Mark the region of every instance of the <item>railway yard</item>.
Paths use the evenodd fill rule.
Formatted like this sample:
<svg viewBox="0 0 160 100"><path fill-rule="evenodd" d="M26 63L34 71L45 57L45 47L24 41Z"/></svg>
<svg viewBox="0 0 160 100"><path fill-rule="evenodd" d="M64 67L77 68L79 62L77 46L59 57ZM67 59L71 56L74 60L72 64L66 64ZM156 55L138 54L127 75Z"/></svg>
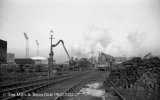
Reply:
<svg viewBox="0 0 160 100"><path fill-rule="evenodd" d="M0 19L0 100L160 100L160 45L159 47L160 39L160 9L159 0L75 0L0 0L0 12L1 10Z"/></svg>
<svg viewBox="0 0 160 100"><path fill-rule="evenodd" d="M23 71L21 72L14 70L14 72L23 76L18 79L14 78L8 79L1 78L0 89L0 95L1 95L0 99L5 100L159 100L159 75L160 59L156 57L149 59L143 59L135 57L130 60L124 62L120 64L116 64L111 66L104 70L100 70L92 68L92 66L85 67L83 70L74 69L63 71L63 69L57 69L60 70L50 77L47 76L48 72L46 71L42 72L32 71L27 72ZM6 68L5 69L1 68L1 74L5 72ZM26 75L31 77L26 78ZM31 76L30 75L34 74L34 76Z"/></svg>
<svg viewBox="0 0 160 100"><path fill-rule="evenodd" d="M93 57L87 58L86 57L76 58L70 57L69 53L64 44L64 40L59 40L56 44L52 44L52 34L51 37L50 56L47 61L46 58L38 56L30 58L28 57L19 59L15 59L13 53L13 62L7 62L4 60L0 62L0 99L3 100L160 100L160 72L159 74L160 68L160 60L159 56L154 56L150 53L143 57L114 57L103 52L98 53L97 59ZM63 48L68 57L67 61L56 64L53 58L54 53L52 49L60 44L61 43ZM44 59L49 63L43 63ZM25 39L28 39L25 33ZM6 48L6 44L3 45ZM2 49L5 51L6 49ZM91 53L93 54L93 50Z"/></svg>
<svg viewBox="0 0 160 100"><path fill-rule="evenodd" d="M109 74L109 71L102 72L102 71L87 70L87 71L76 72L76 73L58 76L53 77L27 81L23 82L21 82L6 84L0 86L1 90L0 89L1 99L4 100L38 100L36 99L43 100L67 100L74 99L76 100L76 97L81 89L87 84L89 84L95 82L102 83Z"/></svg>

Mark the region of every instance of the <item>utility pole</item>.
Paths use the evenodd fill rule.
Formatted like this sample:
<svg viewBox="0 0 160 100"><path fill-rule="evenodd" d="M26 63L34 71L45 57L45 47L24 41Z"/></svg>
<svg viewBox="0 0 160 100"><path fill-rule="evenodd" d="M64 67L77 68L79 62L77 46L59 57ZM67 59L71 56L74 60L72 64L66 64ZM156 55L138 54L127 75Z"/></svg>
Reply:
<svg viewBox="0 0 160 100"><path fill-rule="evenodd" d="M52 33L53 33L55 32L51 30L51 38L49 39L51 39L50 52L49 56L50 56L49 62L49 66L48 75L50 77L52 72L53 62L53 55L54 55L52 47L52 41L53 37Z"/></svg>

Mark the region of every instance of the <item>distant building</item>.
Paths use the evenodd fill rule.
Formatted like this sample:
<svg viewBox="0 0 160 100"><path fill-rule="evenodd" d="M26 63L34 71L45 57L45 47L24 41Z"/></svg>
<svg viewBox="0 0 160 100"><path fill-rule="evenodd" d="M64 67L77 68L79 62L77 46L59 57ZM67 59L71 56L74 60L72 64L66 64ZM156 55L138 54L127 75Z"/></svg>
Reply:
<svg viewBox="0 0 160 100"><path fill-rule="evenodd" d="M7 63L13 63L11 64L15 63L15 54L13 53L7 53Z"/></svg>
<svg viewBox="0 0 160 100"><path fill-rule="evenodd" d="M23 64L21 65L26 64L35 64L35 61L31 59L21 58L16 58L15 61L16 64Z"/></svg>
<svg viewBox="0 0 160 100"><path fill-rule="evenodd" d="M90 56L89 61L91 64L96 64L97 62L96 57L91 57Z"/></svg>
<svg viewBox="0 0 160 100"><path fill-rule="evenodd" d="M48 64L47 58L39 56L34 56L36 57L32 57L30 58L36 62L34 63L38 65L41 64Z"/></svg>
<svg viewBox="0 0 160 100"><path fill-rule="evenodd" d="M1 40L0 38L0 63L6 63L7 61L7 41Z"/></svg>

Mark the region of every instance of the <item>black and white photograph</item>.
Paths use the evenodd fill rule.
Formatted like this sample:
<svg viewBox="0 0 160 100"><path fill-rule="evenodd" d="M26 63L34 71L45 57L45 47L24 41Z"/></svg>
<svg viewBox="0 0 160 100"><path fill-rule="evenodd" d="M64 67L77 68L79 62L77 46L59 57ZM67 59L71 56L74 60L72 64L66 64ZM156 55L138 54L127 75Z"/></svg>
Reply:
<svg viewBox="0 0 160 100"><path fill-rule="evenodd" d="M0 0L0 100L160 100L160 0Z"/></svg>

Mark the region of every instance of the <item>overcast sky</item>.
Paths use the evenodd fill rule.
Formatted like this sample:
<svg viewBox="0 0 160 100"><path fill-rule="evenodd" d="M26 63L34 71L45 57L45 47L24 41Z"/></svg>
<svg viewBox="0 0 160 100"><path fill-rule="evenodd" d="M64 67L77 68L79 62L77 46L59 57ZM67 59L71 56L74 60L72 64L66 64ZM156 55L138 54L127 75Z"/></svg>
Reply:
<svg viewBox="0 0 160 100"><path fill-rule="evenodd" d="M39 44L40 56L49 57L50 43L49 37L51 29L54 30L54 38L53 43L57 43L59 39L63 39L67 49L71 56L76 57L87 57L91 56L91 50L95 51L95 56L100 51L101 51L114 56L135 56L144 55L149 52L154 53L152 54L156 55L160 54L160 4L159 0L0 0L0 39L6 40L8 43L8 52L15 53L17 58L21 57L23 58L25 57L26 43L23 32L26 32L29 38L30 57L36 56L37 46L35 40L38 40ZM67 60L67 56L63 49L61 45L54 48L54 58L58 61L62 61Z"/></svg>

